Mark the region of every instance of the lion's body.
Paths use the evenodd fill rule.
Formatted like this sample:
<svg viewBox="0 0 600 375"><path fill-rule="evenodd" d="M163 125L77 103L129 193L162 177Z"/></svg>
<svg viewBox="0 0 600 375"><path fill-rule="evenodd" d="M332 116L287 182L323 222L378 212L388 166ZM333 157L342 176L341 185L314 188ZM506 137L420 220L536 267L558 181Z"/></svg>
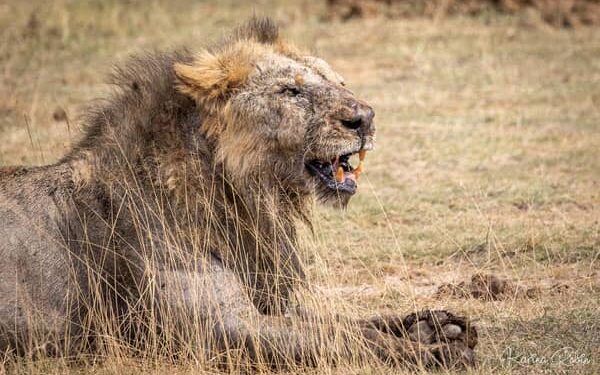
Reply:
<svg viewBox="0 0 600 375"><path fill-rule="evenodd" d="M88 134L78 146L57 164L43 167L6 169L0 176L0 229L6 241L0 243L0 325L6 330L28 335L45 327L54 340L64 338L66 330L82 324L72 318L83 315L80 310L91 303L86 298L99 298L90 294L89 279L95 277L110 280L109 284L116 289L118 303L128 304L120 299L128 293L134 300L141 293L132 286L143 285L148 272L190 267L186 262L186 252L196 255L194 269L206 262L226 268L227 254L220 254L225 249L245 249L271 245L267 243L258 244L260 233L249 233L244 227L269 225L266 217L252 219L246 205L233 203L232 198L239 195L224 187L225 182L215 163L209 141L195 138L194 144L186 144L184 133L199 126L200 119L194 102L175 89L172 68L174 62L189 59L184 53L160 55L149 55L135 60L116 76L121 92L112 100L93 110L87 120ZM186 231L193 226L200 237L193 240ZM186 169L193 172L193 181L182 181ZM194 199L194 209L180 204L186 199ZM202 248L202 259L192 250L193 246ZM241 289L230 282L221 284L236 290ZM266 310L272 306L255 302ZM233 300L243 305L241 295ZM222 229L226 224L238 230ZM110 306L119 313L122 306ZM146 264L149 258L156 260L152 265ZM39 326L29 329L32 320ZM113 143L114 131L120 139ZM253 287L257 287L261 281L254 280ZM242 226L240 220L249 220ZM201 156L190 159L191 154Z"/></svg>
<svg viewBox="0 0 600 375"><path fill-rule="evenodd" d="M86 137L56 165L31 168L6 168L0 175L0 229L6 241L0 243L0 325L4 333L15 333L20 341L33 333L53 344L77 335L88 308L100 297L115 304L107 307L116 316L139 299L149 274L190 269L199 271L208 264L219 278L230 278L229 282L217 282L215 298L234 290L245 293L222 303L230 311L242 311L249 308L242 302L250 297L261 312L284 308L289 280L303 275L291 247L294 237L292 222L286 223L288 214L271 212L257 213L249 204L263 204L248 200L245 194L259 195L252 191L237 193L228 184L214 158L214 145L204 138L195 138L193 144L186 142L186 133L199 128L201 120L194 102L176 89L172 64L191 60L187 53L147 55L133 60L114 76L119 92L110 100L88 111ZM256 267L271 267L273 273L282 273L289 268L289 278L280 282L260 280L268 273L248 275L249 260ZM266 233L274 213L281 228L277 244L273 244ZM273 268L270 245L290 267ZM93 278L105 280L110 287L99 291L88 285ZM260 287L277 289L276 294L259 291ZM256 256L256 248L266 249L264 256ZM282 203L277 209L291 211L287 203ZM198 237L192 239L192 227ZM253 253L236 254L247 250Z"/></svg>
<svg viewBox="0 0 600 375"><path fill-rule="evenodd" d="M161 299L165 301L199 297L185 295L200 286L203 297L192 302L197 319L204 320L218 312L220 319L250 317L258 315L259 302L253 302L238 273L229 267L226 260L209 251L199 253L182 247L193 246L167 222L169 214L163 214L133 227L132 221L142 219L137 209L157 209L156 200L137 197L136 202L126 202L127 198L107 200L100 187L77 189L73 169L69 162L45 167L6 171L0 182L0 251L0 352L11 350L21 351L42 350L49 352L77 350L90 344L79 340L92 332L83 332L82 325L90 324L88 314L97 314L94 304L101 303L110 316L118 319L137 311L124 311L142 300L141 294L150 290L144 278L156 277L160 286ZM164 302L152 300L155 304L158 308ZM188 278L190 270L195 274ZM85 327L89 331L95 327Z"/></svg>
<svg viewBox="0 0 600 375"><path fill-rule="evenodd" d="M38 350L62 353L97 347L99 337L118 336L117 340L136 346L150 330L194 350L191 342L203 341L207 350L242 348L252 360L264 359L275 366L289 362L312 363L324 340L323 328L313 325L306 332L295 330L282 318L294 288L305 280L296 242L296 222L305 220L317 177L308 176L306 158L319 158L318 169L337 155L354 153L373 144L372 111L341 85L341 79L322 61L300 55L279 42L276 29L269 21L254 21L218 47L195 57L187 52L149 55L135 59L115 72L116 90L110 98L89 108L83 121L87 130L82 140L58 163L45 167L0 169L0 352L10 350L22 353ZM380 327L351 328L365 347L387 360L406 359L405 344ZM341 181L333 181L331 175L318 177L327 183L315 189L318 196L346 203L356 186L351 167L347 166ZM349 332L342 335L342 352L349 354Z"/></svg>
<svg viewBox="0 0 600 375"><path fill-rule="evenodd" d="M12 340L10 333L17 333L24 338L34 331L46 325L47 334L56 333L60 334L66 328L64 319L68 313L67 305L69 283L65 275L69 275L69 254L60 246L64 223L62 216L70 196L68 179L63 167L43 167L28 170L22 169L6 172L0 179L0 264L0 350L5 350ZM29 315L34 304L41 306L40 316L33 317Z"/></svg>

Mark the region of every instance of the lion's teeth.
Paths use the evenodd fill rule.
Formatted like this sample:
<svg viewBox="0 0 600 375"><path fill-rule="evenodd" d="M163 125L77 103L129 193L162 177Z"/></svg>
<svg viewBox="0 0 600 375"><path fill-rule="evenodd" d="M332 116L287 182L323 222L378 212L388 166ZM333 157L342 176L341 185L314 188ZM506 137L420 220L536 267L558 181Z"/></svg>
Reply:
<svg viewBox="0 0 600 375"><path fill-rule="evenodd" d="M368 150L362 149L359 152L359 159L361 162L365 159L367 151Z"/></svg>
<svg viewBox="0 0 600 375"><path fill-rule="evenodd" d="M368 150L362 149L359 152L359 165L353 170L354 176L355 174L356 179L358 179L360 175L363 171L363 161L365 160L367 151Z"/></svg>
<svg viewBox="0 0 600 375"><path fill-rule="evenodd" d="M358 166L353 170L353 172L356 178L358 179L363 170L363 163L364 162L360 161Z"/></svg>
<svg viewBox="0 0 600 375"><path fill-rule="evenodd" d="M340 166L339 166L336 172L336 180L338 183L342 183L344 180L344 169Z"/></svg>

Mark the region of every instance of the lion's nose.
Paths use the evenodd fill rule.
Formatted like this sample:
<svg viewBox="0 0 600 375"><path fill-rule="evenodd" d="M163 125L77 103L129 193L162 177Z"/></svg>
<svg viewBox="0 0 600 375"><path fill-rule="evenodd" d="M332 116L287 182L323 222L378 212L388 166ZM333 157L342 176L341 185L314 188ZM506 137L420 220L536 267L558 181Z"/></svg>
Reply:
<svg viewBox="0 0 600 375"><path fill-rule="evenodd" d="M369 130L372 126L374 115L374 111L369 107L365 105L356 105L356 103L353 107L354 112L352 117L345 119L341 120L342 125L349 129L356 130L361 132L365 132Z"/></svg>

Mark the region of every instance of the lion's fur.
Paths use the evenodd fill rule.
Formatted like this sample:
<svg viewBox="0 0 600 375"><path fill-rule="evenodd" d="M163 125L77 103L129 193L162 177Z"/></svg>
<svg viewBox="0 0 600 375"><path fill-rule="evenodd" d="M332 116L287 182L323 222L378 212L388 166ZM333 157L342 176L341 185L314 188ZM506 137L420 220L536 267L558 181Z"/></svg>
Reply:
<svg viewBox="0 0 600 375"><path fill-rule="evenodd" d="M363 325L355 322L343 331L331 324L302 322L303 329L284 315L295 288L306 281L297 240L297 223L307 222L313 196L345 205L350 197L328 187L308 171L308 162L327 162L373 145L372 109L343 86L343 80L322 60L306 56L280 38L276 27L270 20L254 19L227 38L195 54L187 51L145 54L114 70L114 93L85 110L83 137L64 158L50 166L0 169L0 300L0 351L60 353L100 347L109 338L135 345L149 341L147 331L158 332L158 341L181 343L196 356L195 342L211 342L208 351L240 349L255 362L262 358L275 366L292 362L315 364L318 353L361 356L371 353L386 361L421 360L422 356L403 340L403 333L393 334L387 330L387 320Z"/></svg>
<svg viewBox="0 0 600 375"><path fill-rule="evenodd" d="M86 295L92 293L86 270L91 269L112 286L105 291L118 303L112 307L117 315L136 291L135 287L143 284L145 259L162 258L162 267L175 267L164 250L164 246L174 246L191 256L199 252L210 253L230 266L244 279L257 306L265 312L275 312L283 307L293 284L304 276L296 252L294 221L303 214L305 197L294 194L280 198L275 181L265 184L245 175L239 184L226 174L216 155L214 138L219 135L210 127L222 121L219 104L203 100L220 100L219 85L231 89L248 75L249 66L243 66L241 59L252 59L264 45L259 43L274 43L278 37L276 27L269 21L255 20L253 24L239 29L229 38L197 55L184 50L171 53L152 53L132 59L113 73L114 92L106 99L95 102L86 110L83 120L84 136L67 155L54 165L36 168L6 168L0 172L0 213L3 235L11 240L0 246L2 282L0 289L0 325L21 319L18 330L25 331L27 317L14 291L15 284L26 290L32 300L43 301L36 309L44 315L60 315L75 305L84 308ZM184 72L179 77L195 78L193 92L176 78L174 69L185 71L196 61L204 65L223 64L231 67L230 75L220 76L224 69ZM63 296L68 288L83 296L83 302L65 301ZM212 86L202 100L193 100L203 84ZM48 329L60 337L64 324ZM203 127L207 137L189 137ZM36 269L46 270L51 274L35 278ZM3 334L0 346L9 345ZM0 332L11 330L10 324Z"/></svg>
<svg viewBox="0 0 600 375"><path fill-rule="evenodd" d="M68 154L56 164L39 168L8 170L0 173L1 208L4 218L11 217L13 226L4 228L5 235L26 234L29 229L27 221L55 210L60 222L39 222L39 232L71 253L75 277L72 281L82 295L89 293L84 269L91 268L109 282L114 299L119 301L135 291L132 285L143 285L144 258L169 257L161 252L167 241L196 255L198 251L212 254L233 269L244 280L258 309L267 313L281 313L292 289L305 276L297 252L295 222L306 221L309 193L302 188L282 190L281 179L271 178L276 173L282 177L290 166L273 154L263 158L262 133L253 134L253 129L230 129L232 121L245 121L240 115L230 113L225 94L240 87L260 55L279 53L298 59L297 51L280 40L277 28L268 20L256 19L237 30L229 37L197 54L185 50L171 53L152 53L131 59L128 63L115 69L112 79L114 91L108 98L97 101L87 108L83 117L84 135ZM40 309L61 313L69 302L55 299ZM2 257L10 257L16 249L6 246L0 248ZM248 137L239 138L229 132L248 131ZM7 270L21 267L9 261L4 265ZM204 132L202 137L189 137L200 129ZM264 169L256 168L256 163L264 163ZM22 287L32 289L26 279ZM31 207L22 213L21 206ZM12 294L5 289L3 296ZM50 279L62 277L51 274Z"/></svg>
<svg viewBox="0 0 600 375"><path fill-rule="evenodd" d="M213 138L226 139L227 131L222 129L227 113L217 102L223 99L217 90L235 89L250 69L243 65L258 54L261 46L251 41L238 41L233 46L225 45L216 56L206 51L195 55L185 52L146 55L132 60L123 68L117 69L113 77L117 92L113 97L88 111L87 126L84 138L63 161L68 163L87 185L79 190L88 202L88 194L104 195L107 203L125 199L131 207L120 212L121 222L130 222L140 218L124 219L129 212L139 212L151 207L163 214L154 218L145 217L141 227L167 226L171 232L174 227L204 228L211 233L210 240L200 239L201 244L189 243L186 247L199 246L238 268L243 258L248 269L238 269L240 274L252 278L246 282L263 295L274 295L260 290L268 286L276 287L278 296L287 299L287 285L304 277L296 251L294 221L307 219L307 195L291 194L279 197L278 181L261 181L245 174L224 173L222 155L228 155L230 163L236 163L236 171L246 170L241 163L250 161L244 151L254 139L247 139L248 144L228 145L226 140L217 145ZM173 73L200 63L204 67L214 63L222 66L212 71L193 69L195 92L177 81ZM191 144L187 133L196 131L199 125L205 136ZM256 296L257 303L265 311L275 306L272 302L260 302ZM266 275L277 275L278 282L259 280ZM209 92L202 92L201 83L217 86ZM264 40L268 38L248 33L246 37ZM217 151L218 147L229 147L236 152ZM231 66L231 75L218 77ZM237 156L246 157L244 161L230 161ZM133 189L135 198L130 201L126 198ZM133 227L122 230L133 236ZM249 271L256 267L263 268L263 272ZM237 39L245 35L237 31ZM204 106L200 111L197 102ZM278 164L276 159L268 164Z"/></svg>

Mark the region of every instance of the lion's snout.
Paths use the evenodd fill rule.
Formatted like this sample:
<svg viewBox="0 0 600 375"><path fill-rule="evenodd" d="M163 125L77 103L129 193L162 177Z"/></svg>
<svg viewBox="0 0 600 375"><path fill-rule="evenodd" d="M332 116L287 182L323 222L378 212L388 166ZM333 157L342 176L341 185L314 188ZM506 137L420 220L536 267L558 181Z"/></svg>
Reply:
<svg viewBox="0 0 600 375"><path fill-rule="evenodd" d="M358 102L354 102L350 108L349 115L343 116L339 120L342 125L346 128L352 130L356 130L360 134L370 134L372 131L373 123L373 119L375 115L373 109L369 106L363 103Z"/></svg>

